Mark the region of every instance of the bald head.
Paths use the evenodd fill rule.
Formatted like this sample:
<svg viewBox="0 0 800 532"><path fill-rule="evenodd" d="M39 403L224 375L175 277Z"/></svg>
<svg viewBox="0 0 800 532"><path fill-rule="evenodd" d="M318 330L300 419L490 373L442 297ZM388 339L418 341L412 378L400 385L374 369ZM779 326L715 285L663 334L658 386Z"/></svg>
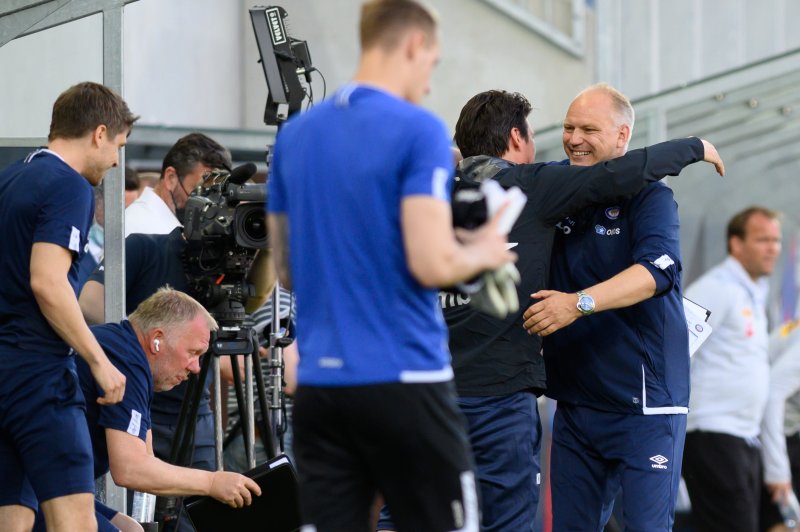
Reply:
<svg viewBox="0 0 800 532"><path fill-rule="evenodd" d="M562 139L565 152L572 164L584 166L592 165L624 155L630 142L634 120L634 111L627 97L607 84L596 84L585 89L575 97L569 108L563 124L563 134Z"/></svg>

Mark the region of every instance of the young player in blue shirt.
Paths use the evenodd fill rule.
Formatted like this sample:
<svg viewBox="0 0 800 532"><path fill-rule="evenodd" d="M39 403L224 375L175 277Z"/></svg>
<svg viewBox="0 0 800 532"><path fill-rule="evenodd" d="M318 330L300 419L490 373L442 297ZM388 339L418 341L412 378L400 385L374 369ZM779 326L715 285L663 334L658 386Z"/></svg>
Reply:
<svg viewBox="0 0 800 532"><path fill-rule="evenodd" d="M453 162L448 136L442 122L417 105L429 89L430 74L438 58L437 22L428 10L412 0L374 0L364 4L360 26L362 53L355 79L322 104L287 123L278 135L269 185L269 226L282 285L295 290L300 361L294 413L295 451L300 479L301 508L304 522L322 532L332 530L367 531L371 505L377 490L384 495L400 528L414 531L478 530L478 513L472 466L462 420L455 405L446 333L434 287L454 284L513 259L493 221L460 242L453 232L449 199Z"/></svg>
<svg viewBox="0 0 800 532"><path fill-rule="evenodd" d="M30 530L36 509L40 503L50 531L94 530L92 452L83 412L83 402L75 371L75 353L85 360L103 392L97 400L101 404L116 404L123 396L126 378L111 364L83 319L77 300L77 265L85 252L94 206L91 186L99 184L108 169L118 164L119 153L136 118L117 94L102 85L85 81L64 91L54 103L47 148L37 150L0 173L0 224L5 232L0 242L0 276L3 280L0 296L0 479L0 521L7 531Z"/></svg>

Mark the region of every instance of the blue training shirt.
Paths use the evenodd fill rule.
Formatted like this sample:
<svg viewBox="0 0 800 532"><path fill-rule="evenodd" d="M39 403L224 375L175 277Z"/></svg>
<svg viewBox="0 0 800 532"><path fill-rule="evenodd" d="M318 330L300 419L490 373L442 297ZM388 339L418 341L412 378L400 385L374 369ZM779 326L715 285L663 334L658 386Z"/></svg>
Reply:
<svg viewBox="0 0 800 532"><path fill-rule="evenodd" d="M606 411L635 414L686 414L688 410L689 388L689 367L688 336L682 302L678 211L671 189L661 183L653 183L629 201L585 210L579 215L559 223L551 263L551 284L553 289L573 293L610 278L634 264L643 265L656 280L656 296L629 307L601 312L580 318L564 329L544 338L544 354L547 377L547 395L559 401Z"/></svg>
<svg viewBox="0 0 800 532"><path fill-rule="evenodd" d="M110 471L105 429L113 429L125 432L146 441L147 433L151 426L150 407L153 396L153 382L151 370L145 354L130 323L126 320L118 324L112 323L90 327L93 333L111 362L126 378L126 386L124 396L121 402L111 405L99 405L96 400L102 392L93 377L87 364L79 357L77 365L79 380L86 402L86 416L94 453L94 474L96 478Z"/></svg>
<svg viewBox="0 0 800 532"><path fill-rule="evenodd" d="M70 349L51 327L40 310L31 288L30 263L33 244L39 242L56 244L72 252L72 264L67 278L77 295L78 272L77 263L85 252L89 230L94 213L94 198L91 186L86 179L69 166L55 153L48 150L37 150L24 159L13 164L0 173L0 226L4 232L0 243L0 349L62 355L66 356Z"/></svg>
<svg viewBox="0 0 800 532"><path fill-rule="evenodd" d="M278 135L268 187L268 212L287 214L290 234L290 260L297 305L297 335L301 357L298 373L299 384L319 386L343 386L398 382L439 382L452 379L445 325L439 308L436 290L425 288L414 278L408 268L401 230L400 209L403 198L418 195L434 197L448 203L452 185L453 161L445 125L431 113L377 88L350 84L340 89L334 96L308 112L287 122Z"/></svg>

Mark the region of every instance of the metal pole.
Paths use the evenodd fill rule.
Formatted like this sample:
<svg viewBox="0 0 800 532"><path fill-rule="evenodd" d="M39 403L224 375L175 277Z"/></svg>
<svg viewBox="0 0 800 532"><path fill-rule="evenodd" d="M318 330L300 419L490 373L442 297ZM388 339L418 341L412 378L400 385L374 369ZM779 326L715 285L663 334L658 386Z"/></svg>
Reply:
<svg viewBox="0 0 800 532"><path fill-rule="evenodd" d="M125 162L125 154L123 149L120 154L119 166L113 169L106 175L104 187L105 216L104 233L105 289L105 318L107 322L117 322L125 317L124 251L124 185L123 170ZM123 2L118 0L103 8L103 83L121 95L123 95ZM122 513L126 513L127 500L125 488L116 486L110 474L107 474L104 488L105 504Z"/></svg>
<svg viewBox="0 0 800 532"><path fill-rule="evenodd" d="M243 413L249 421L246 425L247 430L244 435L247 441L245 446L248 468L251 469L255 467L255 436L253 382L253 365L252 354L247 354L244 359L245 367L245 412Z"/></svg>
<svg viewBox="0 0 800 532"><path fill-rule="evenodd" d="M283 370L283 360L282 347L279 341L284 337L280 327L280 283L276 280L275 286L272 296L272 331L270 337L270 394L270 416L272 431L273 445L276 450L282 453L281 433L283 422L282 398Z"/></svg>
<svg viewBox="0 0 800 532"><path fill-rule="evenodd" d="M224 470L223 457L223 438L222 415L222 402L220 364L219 358L211 353L205 354L212 357L214 385L214 412L215 434L215 449L217 468L218 472ZM232 364L236 364L236 357L232 355L231 360Z"/></svg>

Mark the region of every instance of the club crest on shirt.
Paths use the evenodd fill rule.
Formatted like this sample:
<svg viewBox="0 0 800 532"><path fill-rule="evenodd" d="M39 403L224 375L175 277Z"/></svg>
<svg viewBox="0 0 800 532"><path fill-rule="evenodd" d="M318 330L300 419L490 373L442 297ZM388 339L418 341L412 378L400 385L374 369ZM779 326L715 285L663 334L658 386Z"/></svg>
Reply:
<svg viewBox="0 0 800 532"><path fill-rule="evenodd" d="M618 206L613 206L606 209L605 210L605 216L611 220L614 220L618 218L620 214L620 207Z"/></svg>

